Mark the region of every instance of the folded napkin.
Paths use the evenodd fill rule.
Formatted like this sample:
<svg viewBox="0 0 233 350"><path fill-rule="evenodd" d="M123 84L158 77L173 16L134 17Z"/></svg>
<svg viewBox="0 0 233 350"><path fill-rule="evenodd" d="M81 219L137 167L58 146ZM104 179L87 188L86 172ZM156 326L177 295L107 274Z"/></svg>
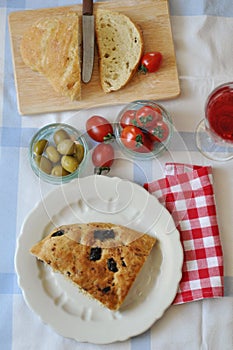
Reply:
<svg viewBox="0 0 233 350"><path fill-rule="evenodd" d="M177 294L172 304L178 304L208 298L219 297L223 296L223 256L216 214L216 209L213 189L212 168L208 167L175 163L167 163L165 166L165 178L144 184L144 187L151 193L155 195L158 199L170 212L179 231L184 253L184 260L182 270L182 277Z"/></svg>

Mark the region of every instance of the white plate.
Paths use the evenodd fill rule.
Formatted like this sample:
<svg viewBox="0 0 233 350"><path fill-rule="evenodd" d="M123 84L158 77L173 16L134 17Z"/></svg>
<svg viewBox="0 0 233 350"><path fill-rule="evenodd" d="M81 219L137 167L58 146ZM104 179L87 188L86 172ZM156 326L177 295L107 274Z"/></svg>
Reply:
<svg viewBox="0 0 233 350"><path fill-rule="evenodd" d="M58 187L47 195L32 211L24 222L17 246L15 262L19 283L28 306L38 314L44 322L50 325L61 335L75 339L80 342L89 342L99 344L105 344L117 341L122 341L146 331L154 322L162 316L175 297L180 279L183 259L183 252L179 236L171 216L165 208L159 203L157 199L140 186L126 180L97 175L93 175L73 181L68 184ZM158 241L119 311L113 312L102 306L97 302L83 294L61 275L53 272L35 259L29 252L30 247L45 236L56 226L78 222L90 222L93 221L109 222L121 224L156 236Z"/></svg>

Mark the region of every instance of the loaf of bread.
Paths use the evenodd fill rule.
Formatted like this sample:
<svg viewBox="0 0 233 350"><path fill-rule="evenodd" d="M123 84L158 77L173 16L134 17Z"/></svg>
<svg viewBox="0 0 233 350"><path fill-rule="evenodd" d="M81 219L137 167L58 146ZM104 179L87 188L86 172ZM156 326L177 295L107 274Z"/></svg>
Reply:
<svg viewBox="0 0 233 350"><path fill-rule="evenodd" d="M109 223L100 223L96 223L64 225L55 229L46 237L41 241L35 244L30 251L34 255L41 261L49 265L54 271L59 272L65 276L70 280L84 292L98 301L111 310L118 310L125 299L139 272L147 259L156 240L154 237L128 228L120 225L116 225Z"/></svg>
<svg viewBox="0 0 233 350"><path fill-rule="evenodd" d="M21 55L25 64L35 71L42 73L49 81L56 92L63 96L67 96L72 100L80 99L81 95L81 78L80 55L81 36L79 18L78 14L73 12L66 15L57 17L45 18L42 19L29 28L25 33L22 38L20 47Z"/></svg>
<svg viewBox="0 0 233 350"><path fill-rule="evenodd" d="M119 90L129 82L137 70L143 51L143 38L140 30L132 20L127 16L121 13L102 9L97 9L96 14L96 21L95 26L99 60L100 79L102 88L106 93Z"/></svg>

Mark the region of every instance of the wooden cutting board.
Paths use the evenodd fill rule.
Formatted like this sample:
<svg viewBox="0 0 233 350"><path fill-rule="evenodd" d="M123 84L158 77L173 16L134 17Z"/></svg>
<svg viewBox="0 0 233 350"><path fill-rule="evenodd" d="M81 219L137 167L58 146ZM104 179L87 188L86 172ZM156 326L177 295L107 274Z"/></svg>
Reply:
<svg viewBox="0 0 233 350"><path fill-rule="evenodd" d="M96 53L95 58L93 74L90 83L86 84L82 83L82 99L79 101L71 101L66 97L61 97L55 92L46 79L41 74L34 72L23 63L20 53L20 41L24 32L33 24L42 18L65 14L70 11L76 11L82 15L82 5L77 5L71 6L14 12L9 15L9 25L11 41L17 97L19 113L23 115L28 115L40 113L70 110L75 110L97 106L120 104L129 102L140 99L149 99L160 100L173 98L179 96L180 90L172 34L167 0L144 0L144 1L132 0L116 1L107 2L99 2L94 4L94 9L101 8L111 9L126 14L137 24L142 28L145 47L144 52L155 51L160 51L163 55L164 59L161 67L158 72L147 74L137 73L127 85L119 91L106 94L102 91L99 80L98 61Z"/></svg>

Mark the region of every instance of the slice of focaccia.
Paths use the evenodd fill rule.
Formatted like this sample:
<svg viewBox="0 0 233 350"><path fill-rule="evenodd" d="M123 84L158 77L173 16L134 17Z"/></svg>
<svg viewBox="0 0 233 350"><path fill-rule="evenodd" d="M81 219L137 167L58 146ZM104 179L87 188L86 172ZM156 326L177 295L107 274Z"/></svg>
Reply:
<svg viewBox="0 0 233 350"><path fill-rule="evenodd" d="M95 27L99 58L100 79L103 90L107 93L113 91L117 91L127 84L137 70L143 51L143 38L140 30L130 18L124 14L109 10L98 9L96 13L96 20Z"/></svg>
<svg viewBox="0 0 233 350"><path fill-rule="evenodd" d="M63 96L68 96L72 100L80 99L81 93L81 78L80 55L81 36L79 18L78 14L73 12L63 16L47 18L43 18L29 28L24 34L21 41L20 48L22 58L25 64L35 71L42 73L49 81L56 92Z"/></svg>
<svg viewBox="0 0 233 350"><path fill-rule="evenodd" d="M84 291L108 308L112 310L118 310L125 299L133 283L151 251L155 243L156 239L151 236L128 228L124 226L107 223L90 223L88 224L80 224L66 225L56 228L46 237L31 248L30 252L40 260L49 265L56 272L60 272L77 285Z"/></svg>

